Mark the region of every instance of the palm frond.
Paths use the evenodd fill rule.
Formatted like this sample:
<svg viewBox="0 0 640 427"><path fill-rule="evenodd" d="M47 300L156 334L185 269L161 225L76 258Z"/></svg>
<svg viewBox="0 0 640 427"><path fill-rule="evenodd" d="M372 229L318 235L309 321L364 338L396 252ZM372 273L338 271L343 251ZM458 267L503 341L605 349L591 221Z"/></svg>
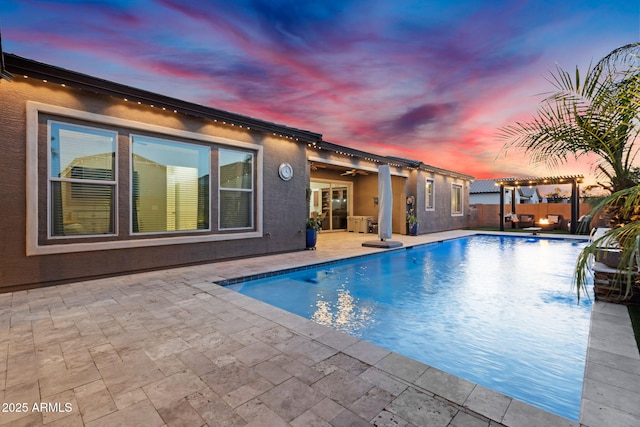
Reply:
<svg viewBox="0 0 640 427"><path fill-rule="evenodd" d="M595 154L600 159L592 164L593 170L602 177L609 180L609 187L618 190L634 184L633 165L638 153L636 142L640 132L640 44L631 44L614 51L595 65L589 67L583 76L577 66L574 73L569 73L556 64L556 71L547 78L556 90L541 101L535 116L529 122L517 122L499 129L497 136L505 142L499 155L514 150L526 153L532 163L541 163L555 169L570 158L578 159L589 154Z"/></svg>
<svg viewBox="0 0 640 427"><path fill-rule="evenodd" d="M631 294L634 282L638 275L638 267L637 263L638 255L638 241L640 241L640 221L636 221L611 230L601 237L593 241L582 250L578 257L575 270L574 279L578 300L580 300L582 293L588 295L588 291L589 279L592 275L592 266L595 261L599 259L599 253L604 249L611 246L611 242L624 242L624 244L620 244L620 261L617 269L612 278L613 283L619 287L619 292L622 299L629 297Z"/></svg>
<svg viewBox="0 0 640 427"><path fill-rule="evenodd" d="M591 271L591 267L600 250L609 246L614 242L618 245L621 251L621 259L615 279L624 291L623 297L629 296L631 288L638 273L638 262L640 235L640 220L630 220L622 226L612 229L602 237L593 241L583 249L577 260L574 278L579 299L582 292L586 292ZM618 210L618 215L624 218L633 219L640 204L640 184L617 192L604 198L592 209L591 213L594 218L606 209L614 208Z"/></svg>

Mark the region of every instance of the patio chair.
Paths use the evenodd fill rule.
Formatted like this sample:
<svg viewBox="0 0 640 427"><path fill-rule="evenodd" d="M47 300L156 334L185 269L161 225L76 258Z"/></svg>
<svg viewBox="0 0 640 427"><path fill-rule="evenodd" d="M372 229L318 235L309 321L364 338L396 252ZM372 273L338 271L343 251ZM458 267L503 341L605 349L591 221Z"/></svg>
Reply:
<svg viewBox="0 0 640 427"><path fill-rule="evenodd" d="M604 237L611 229L610 227L595 227L591 230L589 239L590 243L591 243L599 239ZM604 247L613 247L613 245L617 246L617 243L611 241L611 243L608 239L604 239L599 246Z"/></svg>
<svg viewBox="0 0 640 427"><path fill-rule="evenodd" d="M547 214L546 217L550 224L553 224L553 228L554 230L558 230L562 229L562 224L564 220L564 219L563 215L559 214Z"/></svg>
<svg viewBox="0 0 640 427"><path fill-rule="evenodd" d="M589 242L592 243L598 240L597 251L595 255L595 261L599 261L610 266L617 266L619 262L620 250L619 243L614 239L606 237L607 233L612 229L609 227L595 227L590 234Z"/></svg>
<svg viewBox="0 0 640 427"><path fill-rule="evenodd" d="M520 228L524 228L533 227L536 225L535 222L535 216L531 214L522 214L518 215L518 227Z"/></svg>
<svg viewBox="0 0 640 427"><path fill-rule="evenodd" d="M504 225L509 226L514 229L519 221L518 216L514 213L506 213L504 217Z"/></svg>

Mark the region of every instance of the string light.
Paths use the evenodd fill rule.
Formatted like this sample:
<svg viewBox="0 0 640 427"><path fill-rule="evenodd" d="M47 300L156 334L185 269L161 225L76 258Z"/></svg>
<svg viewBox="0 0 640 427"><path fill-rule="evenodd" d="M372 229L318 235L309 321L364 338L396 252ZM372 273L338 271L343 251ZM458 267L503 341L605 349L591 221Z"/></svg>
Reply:
<svg viewBox="0 0 640 427"><path fill-rule="evenodd" d="M276 137L298 142L301 140L296 136L273 132L272 135ZM366 156L362 159L376 163L386 163L396 167L403 167L402 165L395 163L389 163L385 161ZM222 120L222 124L229 125L243 129L252 130L251 127L233 123L228 123ZM314 148L320 150L324 149L318 142L314 141L307 144L309 148ZM356 154L344 152L345 151L335 150L336 154L348 157L356 157ZM168 109L176 115L180 112L176 109ZM139 101L133 101L140 105L144 105L143 101L137 100ZM168 110L167 106L157 107L162 108L163 112ZM131 102L129 98L125 97L122 100L126 102ZM145 104L152 108L156 108L155 104ZM219 123L218 119L210 118L215 123ZM23 79L28 79L29 75L23 75ZM43 83L48 83L48 79L42 79ZM66 88L67 84L61 83L60 85ZM77 90L84 90L79 88L74 88ZM184 113L182 114L189 115L188 113Z"/></svg>

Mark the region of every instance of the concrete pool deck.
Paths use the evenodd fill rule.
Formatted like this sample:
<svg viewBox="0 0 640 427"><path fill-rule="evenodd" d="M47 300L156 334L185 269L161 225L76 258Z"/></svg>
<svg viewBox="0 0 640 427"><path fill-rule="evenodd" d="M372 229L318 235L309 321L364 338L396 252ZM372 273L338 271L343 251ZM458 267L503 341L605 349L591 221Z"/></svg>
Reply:
<svg viewBox="0 0 640 427"><path fill-rule="evenodd" d="M580 425L402 356L216 285L218 281L382 251L360 245L372 235L348 233L321 233L317 250L238 260L115 277L0 295L0 383L2 395L0 425L23 426L178 426L354 426L363 425L426 426L576 426ZM585 426L640 426L640 359L625 306L596 302L593 310L580 422ZM420 236L393 236L407 246L474 234L470 231L453 231Z"/></svg>

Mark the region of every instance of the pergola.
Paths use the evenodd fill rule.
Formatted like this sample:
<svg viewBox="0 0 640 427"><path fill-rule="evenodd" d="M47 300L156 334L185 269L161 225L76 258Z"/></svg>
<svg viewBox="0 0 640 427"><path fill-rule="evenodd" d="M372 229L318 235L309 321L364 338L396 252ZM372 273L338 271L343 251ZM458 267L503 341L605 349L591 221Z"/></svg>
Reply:
<svg viewBox="0 0 640 427"><path fill-rule="evenodd" d="M578 185L584 181L584 176L580 175L573 175L569 176L539 177L517 178L507 178L495 179L495 184L500 187L500 230L504 232L504 221L505 217L504 206L504 188L510 188L517 189L518 187L525 186L552 185L567 184L571 184L571 212L570 233L576 234L578 225L579 209L579 189ZM516 211L515 195L511 197L512 212Z"/></svg>

